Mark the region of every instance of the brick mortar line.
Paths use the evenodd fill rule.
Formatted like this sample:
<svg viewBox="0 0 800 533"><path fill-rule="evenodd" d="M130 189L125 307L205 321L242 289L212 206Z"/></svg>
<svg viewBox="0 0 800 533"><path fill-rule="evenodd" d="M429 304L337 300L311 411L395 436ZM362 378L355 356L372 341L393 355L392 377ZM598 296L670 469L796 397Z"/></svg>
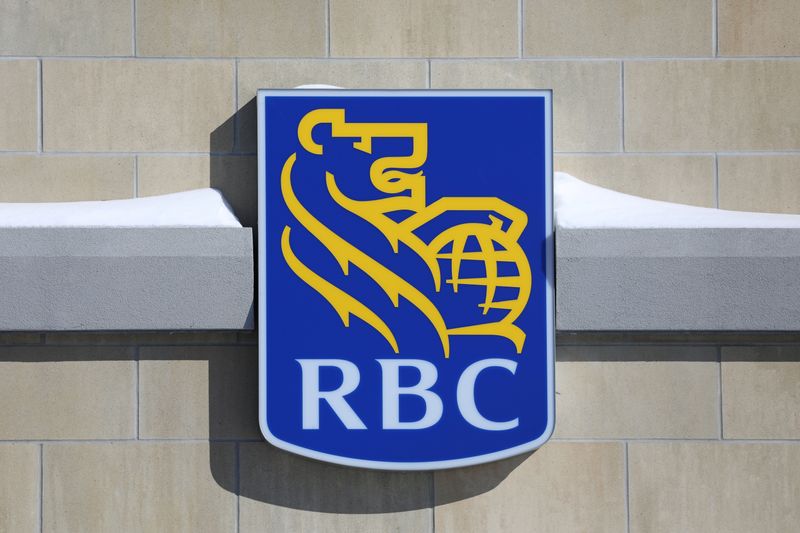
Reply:
<svg viewBox="0 0 800 533"><path fill-rule="evenodd" d="M40 533L43 532L44 527L43 520L43 496L44 474L44 445L40 443L39 448L39 484L38 489L39 505L38 512L39 529Z"/></svg>
<svg viewBox="0 0 800 533"><path fill-rule="evenodd" d="M704 343L696 340L686 341L676 340L669 341L614 342L600 343L594 340L590 343L565 341L557 343L557 347L570 348L576 347L589 348L616 347L667 347L671 348L686 347L707 348L737 346L735 347L766 347L777 346L795 347L800 346L800 340L739 342L722 343L714 342ZM25 344L0 344L0 350L38 347L43 348L130 348L138 346L134 338L131 342L77 342L73 343L63 342L33 342ZM224 348L253 347L258 345L257 341L233 341L229 342L204 343L200 342L189 342L138 344L141 348L148 349L177 348ZM590 362L598 360L591 358L579 359L557 359L557 362ZM637 361L662 361L657 358L642 358ZM638 360L612 360L608 362L634 362ZM666 359L661 362L675 362L675 359ZM715 362L710 360L699 360L698 362ZM685 359L691 362L693 359ZM686 361L680 359L676 361Z"/></svg>
<svg viewBox="0 0 800 533"><path fill-rule="evenodd" d="M132 46L132 53L135 58L138 52L137 47L138 47L137 38L137 11L136 0L131 0L132 18L132 34L131 36L132 40L131 44Z"/></svg>
<svg viewBox="0 0 800 533"><path fill-rule="evenodd" d="M331 55L331 9L330 0L325 0L325 22L326 52L325 57L330 59Z"/></svg>
<svg viewBox="0 0 800 533"><path fill-rule="evenodd" d="M579 342L566 342L558 343L557 347L568 348L627 347L642 347L649 348L658 347L681 348L712 348L718 346L718 343L708 343L672 341L658 342L622 343L617 342L602 344L595 343L587 344ZM707 359L660 359L656 357L635 359L610 359L584 358L576 359L572 358L562 359L557 358L555 362L647 362L651 361L662 362L715 362ZM742 347L746 348L767 347L799 347L800 341L774 341L772 342L728 343L721 345L727 347ZM64 345L68 347L77 345Z"/></svg>
<svg viewBox="0 0 800 533"><path fill-rule="evenodd" d="M139 195L139 173L138 162L139 154L133 156L133 197L138 199Z"/></svg>
<svg viewBox="0 0 800 533"><path fill-rule="evenodd" d="M561 57L551 56L526 56L521 58L512 56L494 57L451 57L431 56L430 59L440 62L526 62L584 62L588 63L607 62L667 62L684 61L697 62L701 61L714 62L741 61L763 61L792 62L800 60L800 54L790 56L725 56L679 57L659 56L655 57L631 56L590 57L586 56L565 56ZM419 59L423 56L418 57L398 58L373 56L375 57L343 58L330 58L353 60L361 59L369 60Z"/></svg>
<svg viewBox="0 0 800 533"><path fill-rule="evenodd" d="M712 45L714 57L719 57L719 25L718 4L718 0L712 0Z"/></svg>
<svg viewBox="0 0 800 533"><path fill-rule="evenodd" d="M431 87L432 89L432 74L431 61L427 59L426 64L427 62L426 77L426 88L430 89Z"/></svg>
<svg viewBox="0 0 800 533"><path fill-rule="evenodd" d="M626 150L625 145L625 102L624 79L624 68L625 62L621 60L620 65L620 120L621 142L621 150L624 154Z"/></svg>
<svg viewBox="0 0 800 533"><path fill-rule="evenodd" d="M719 168L719 154L715 152L714 157L714 166L713 164L714 172L714 197L715 207L718 208L721 206L719 201L720 197Z"/></svg>
<svg viewBox="0 0 800 533"><path fill-rule="evenodd" d="M624 476L625 474L624 483L625 509L626 515L626 532L630 533L631 529L630 524L630 486L629 463L629 446L626 440L624 450Z"/></svg>
<svg viewBox="0 0 800 533"><path fill-rule="evenodd" d="M182 438L144 438L138 439L131 437L132 438L108 439L0 439L0 445L20 445L24 444L37 445L58 445L91 444L95 445L104 444L153 444L166 443L185 444L200 443L223 444L246 444L267 443L262 439L236 439L238 438L224 439Z"/></svg>
<svg viewBox="0 0 800 533"><path fill-rule="evenodd" d="M140 419L141 411L140 407L141 399L141 392L140 388L141 384L140 375L140 349L138 345L135 348L135 423L135 430L136 440L140 440L141 435L140 430Z"/></svg>
<svg viewBox="0 0 800 533"><path fill-rule="evenodd" d="M43 138L43 62L40 58L37 62L37 153L41 153L44 151Z"/></svg>
<svg viewBox="0 0 800 533"><path fill-rule="evenodd" d="M212 152L140 151L46 151L40 152L28 150L0 150L0 156L31 155L44 157L71 156L111 157L134 156L165 156L198 157L206 156L221 157L252 157L257 156L257 152ZM554 155L607 157L614 156L648 156L652 157L663 156L694 156L701 157L720 156L725 157L748 156L789 156L800 155L800 148L792 150L755 151L751 150L735 151L700 151L696 152L678 151L666 151L662 152L644 151L554 151Z"/></svg>
<svg viewBox="0 0 800 533"><path fill-rule="evenodd" d="M11 348L42 347L58 349L71 348L94 348L101 350L104 348L122 348L133 347L135 344L127 343L102 343L98 344L86 343L47 343L45 344L9 345L1 345L0 350L7 348ZM141 348L147 349L186 348L227 348L250 347L258 346L254 343L249 344L227 343L206 344L198 343L182 343L168 344L160 343L158 344L140 344ZM188 360L204 360L202 357ZM180 358L170 360L186 360ZM126 359L115 359L118 360L128 360ZM150 360L146 358L143 360Z"/></svg>
<svg viewBox="0 0 800 533"><path fill-rule="evenodd" d="M171 156L194 157L208 156L219 157L251 157L258 156L256 152L181 152L159 151L146 152L140 151L121 152L119 151L48 151L38 152L34 151L4 150L0 149L0 156L29 155L34 155L47 157L52 156L91 156L95 157L150 156Z"/></svg>
<svg viewBox="0 0 800 533"><path fill-rule="evenodd" d="M16 55L0 56L0 61L11 60L76 61L227 61L237 58L247 61L357 61L410 62L428 59L445 62L449 61L456 62L596 62L617 62L622 61L637 62L696 61L724 62L729 61L763 61L792 62L800 60L800 55L780 56L652 56L614 56L602 57L580 56L480 56L474 57L464 56L325 56L159 56L124 55L112 56L99 55L95 56L68 55L55 56L33 55Z"/></svg>
<svg viewBox="0 0 800 533"><path fill-rule="evenodd" d="M523 59L524 55L524 0L518 0L518 57Z"/></svg>
<svg viewBox="0 0 800 533"><path fill-rule="evenodd" d="M436 529L436 517L435 513L437 504L436 499L436 472L431 470L430 474L431 480L430 479L431 499L431 529L432 533L435 533Z"/></svg>
<svg viewBox="0 0 800 533"><path fill-rule="evenodd" d="M235 531L238 533L240 530L240 520L241 512L240 508L241 482L241 470L240 447L240 443L236 441L235 450L235 484L236 488L235 499Z"/></svg>
<svg viewBox="0 0 800 533"><path fill-rule="evenodd" d="M690 438L692 437L667 437L663 438L651 437L552 437L549 442L578 443L634 443L638 444L643 443L700 443L735 444L796 445L800 445L800 438L796 439L720 439L716 437Z"/></svg>
<svg viewBox="0 0 800 533"><path fill-rule="evenodd" d="M718 383L719 405L719 440L725 440L724 433L724 418L723 395L722 365L723 362L722 357L722 347L719 347L718 350L719 364L718 371Z"/></svg>
<svg viewBox="0 0 800 533"><path fill-rule="evenodd" d="M725 445L732 444L755 445L793 445L800 446L800 439L720 439L716 437L695 438L681 437L656 438L652 437L621 437L552 437L549 442L558 443L585 443L589 444L598 443L638 444L647 443L686 443L690 444L705 443ZM143 438L137 439L133 437L114 439L0 439L0 445L10 445L29 444L36 445L115 444L197 444L201 443L218 444L267 444L263 439L255 438L251 439L233 438L229 439L219 438L214 439L202 438Z"/></svg>

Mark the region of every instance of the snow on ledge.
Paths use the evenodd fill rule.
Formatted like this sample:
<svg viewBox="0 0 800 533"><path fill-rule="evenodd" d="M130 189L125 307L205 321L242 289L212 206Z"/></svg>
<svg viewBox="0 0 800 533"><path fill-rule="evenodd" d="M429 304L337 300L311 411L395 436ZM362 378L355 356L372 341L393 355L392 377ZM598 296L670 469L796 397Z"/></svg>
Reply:
<svg viewBox="0 0 800 533"><path fill-rule="evenodd" d="M699 207L647 199L614 191L586 183L566 173L556 172L554 182L554 212L557 227L567 229L590 228L792 228L800 228L800 215L745 212Z"/></svg>
<svg viewBox="0 0 800 533"><path fill-rule="evenodd" d="M295 89L342 89L342 87L332 85L322 84L306 84L300 85L295 87Z"/></svg>
<svg viewBox="0 0 800 533"><path fill-rule="evenodd" d="M743 212L691 206L647 199L614 191L586 183L566 173L556 172L554 183L554 210L557 227L567 229L590 228L800 228L800 215ZM43 227L242 227L220 192L214 189L207 188L158 196L120 200L48 203L0 203L0 228Z"/></svg>
<svg viewBox="0 0 800 533"><path fill-rule="evenodd" d="M0 203L0 228L59 227L195 227L242 227L222 195L218 190L208 188L150 197L120 200L49 203Z"/></svg>

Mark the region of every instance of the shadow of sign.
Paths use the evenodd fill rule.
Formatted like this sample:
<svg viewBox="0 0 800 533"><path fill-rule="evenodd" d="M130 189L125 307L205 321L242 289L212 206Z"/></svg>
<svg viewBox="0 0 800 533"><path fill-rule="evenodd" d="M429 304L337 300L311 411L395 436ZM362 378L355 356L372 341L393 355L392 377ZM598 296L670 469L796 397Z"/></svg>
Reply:
<svg viewBox="0 0 800 533"><path fill-rule="evenodd" d="M389 513L431 508L435 501L433 472L388 472L342 467L305 458L278 449L265 442L258 427L258 368L257 335L252 335L252 346L235 348L236 353L208 353L209 438L214 443L210 449L210 466L213 477L220 486L245 498L287 508L328 513L359 514ZM255 99L252 99L210 134L209 185L221 191L243 225L257 229L257 179ZM523 457L500 462L491 467L475 471L474 481L465 485L458 499L468 498L492 489L523 461ZM235 460L231 461L229 442L235 446ZM235 154L229 154L232 135Z"/></svg>

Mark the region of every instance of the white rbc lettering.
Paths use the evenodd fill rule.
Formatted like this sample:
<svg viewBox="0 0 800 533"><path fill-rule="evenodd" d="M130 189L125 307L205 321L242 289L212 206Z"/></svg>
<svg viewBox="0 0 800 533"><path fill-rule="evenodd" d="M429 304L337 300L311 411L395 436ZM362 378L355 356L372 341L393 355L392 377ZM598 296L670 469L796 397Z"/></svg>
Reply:
<svg viewBox="0 0 800 533"><path fill-rule="evenodd" d="M383 404L383 429L422 429L433 426L440 420L443 412L443 404L441 398L429 389L437 382L438 374L435 364L422 360L411 360L379 359L378 363L382 366ZM416 421L400 422L400 395L412 395L422 398L425 404L425 413L422 418ZM409 387L399 387L399 371L400 367L414 367L420 372L420 379L417 384Z"/></svg>
<svg viewBox="0 0 800 533"><path fill-rule="evenodd" d="M302 369L302 429L319 429L319 405L322 400L326 401L331 408L347 429L366 429L366 426L347 402L344 397L356 389L360 381L360 375L357 366L351 362L338 359L297 359ZM319 391L319 371L322 366L334 367L340 370L343 377L341 385L332 391Z"/></svg>
<svg viewBox="0 0 800 533"><path fill-rule="evenodd" d="M438 377L437 367L428 361L415 359L379 359L382 375L382 429L420 430L433 426L442 418L444 408L441 397L430 389L436 384ZM365 425L344 397L357 389L360 382L360 373L355 363L340 359L297 359L302 371L302 429L320 429L320 403L324 400L347 429L367 429ZM511 359L489 358L471 364L464 370L457 383L456 398L458 409L464 420L474 427L488 431L504 431L519 427L519 417L503 421L490 420L478 411L475 399L477 378L487 368L503 368L512 374L516 373L517 363ZM403 395L420 397L425 405L425 411L420 419L412 421L400 421L400 399ZM334 367L342 373L342 383L334 390L320 391L320 371L321 367ZM399 374L402 367L414 368L420 372L419 380L412 386L399 386Z"/></svg>
<svg viewBox="0 0 800 533"><path fill-rule="evenodd" d="M467 422L480 429L495 431L499 431L513 429L519 425L519 418L502 422L492 421L486 418L478 411L475 401L475 383L479 374L484 370L491 367L498 367L503 368L514 374L517 366L516 362L504 359L495 358L482 360L472 364L466 368L459 380L457 387L457 401L460 412Z"/></svg>

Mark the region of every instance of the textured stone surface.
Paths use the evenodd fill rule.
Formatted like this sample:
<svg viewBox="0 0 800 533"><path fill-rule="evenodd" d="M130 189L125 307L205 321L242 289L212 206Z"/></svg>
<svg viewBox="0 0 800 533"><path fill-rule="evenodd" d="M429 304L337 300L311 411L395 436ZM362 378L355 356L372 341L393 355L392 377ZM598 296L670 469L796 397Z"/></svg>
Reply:
<svg viewBox="0 0 800 533"><path fill-rule="evenodd" d="M793 56L800 55L800 10L795 0L718 0L718 13L719 51L721 55L730 56Z"/></svg>
<svg viewBox="0 0 800 533"><path fill-rule="evenodd" d="M652 199L708 207L713 207L715 203L714 182L714 160L712 156L638 155L617 154L609 155L555 155L554 170L566 172L584 181L621 192Z"/></svg>
<svg viewBox="0 0 800 533"><path fill-rule="evenodd" d="M47 531L70 532L100 531L131 532L154 531L235 531L236 496L217 483L231 484L235 478L235 444L115 442L111 443L55 444L44 446L43 529ZM217 464L213 475L209 466L210 456Z"/></svg>
<svg viewBox="0 0 800 533"><path fill-rule="evenodd" d="M43 66L44 146L46 150L67 151L157 151L209 152L212 131L217 133L216 143L229 151L234 143L232 126L225 134L216 130L234 113L234 66L232 61L80 60L45 60Z"/></svg>
<svg viewBox="0 0 800 533"><path fill-rule="evenodd" d="M0 305L0 329L15 331L70 330L88 331L109 330L249 329L253 326L254 274L252 230L244 228L5 228L0 234L0 293L19 304L13 307Z"/></svg>
<svg viewBox="0 0 800 533"><path fill-rule="evenodd" d="M134 189L134 161L132 157L101 156L70 156L0 155L0 202L49 202L120 199L133 197Z"/></svg>
<svg viewBox="0 0 800 533"><path fill-rule="evenodd" d="M725 347L722 351L722 397L724 437L732 439L800 439L800 347L763 347Z"/></svg>
<svg viewBox="0 0 800 533"><path fill-rule="evenodd" d="M645 4L638 0L608 0L601 2L593 0L570 0L555 2L544 0L524 0L525 27L524 38L525 54L529 56L608 57L623 57L640 56L655 57L712 56L712 6L710 1L686 0L650 0Z"/></svg>
<svg viewBox="0 0 800 533"><path fill-rule="evenodd" d="M165 2L158 0L138 0L136 10L137 51L140 56L240 56L324 56L326 47L325 28L325 6L322 0L271 0L267 2L255 0L240 1L220 0L197 2L190 0L172 0Z"/></svg>
<svg viewBox="0 0 800 533"><path fill-rule="evenodd" d="M18 150L33 151L37 150L38 120L37 104L38 66L36 61L30 60L0 60L0 152L8 150ZM2 29L3 22L0 16L0 40L4 35Z"/></svg>
<svg viewBox="0 0 800 533"><path fill-rule="evenodd" d="M0 440L25 439L110 439L133 438L136 434L136 372L133 349L126 347L108 347L104 348L82 347L63 348L31 346L27 347L0 347L0 424Z"/></svg>
<svg viewBox="0 0 800 533"><path fill-rule="evenodd" d="M556 404L557 420L555 436L573 438L715 438L719 436L719 368L717 362L673 361L638 361L624 360L638 352L648 353L648 347L625 347L606 349L618 352L621 361L566 361L557 363L556 380ZM696 349L677 347L672 349L675 357L694 358L699 350L717 354L715 349ZM558 351L561 358L570 348L561 347Z"/></svg>
<svg viewBox="0 0 800 533"><path fill-rule="evenodd" d="M57 55L106 56L129 55L133 53L132 24L132 9L130 0L72 0L68 2L57 0L41 0L22 2L15 0L0 0L0 55Z"/></svg>
<svg viewBox="0 0 800 533"><path fill-rule="evenodd" d="M301 531L351 532L356 531L401 531L432 532L432 474L427 472L402 473L398 472L385 472L337 466L310 460L281 451L264 443L241 444L240 453L241 476L240 519L240 532L245 533L268 530L290 532Z"/></svg>
<svg viewBox="0 0 800 533"><path fill-rule="evenodd" d="M39 446L35 444L0 444L0 530L9 532L32 533L40 531L39 526L39 508L38 504L39 488Z"/></svg>
<svg viewBox="0 0 800 533"><path fill-rule="evenodd" d="M556 327L563 330L738 331L793 331L800 328L800 308L796 305L800 291L800 231L788 229L585 229L569 230L561 228L557 232L557 274Z"/></svg>
<svg viewBox="0 0 800 533"><path fill-rule="evenodd" d="M721 208L748 211L791 213L800 213L800 159L800 155L750 155L746 156L719 156L719 200Z"/></svg>
<svg viewBox="0 0 800 533"><path fill-rule="evenodd" d="M431 67L431 83L433 88L458 88L495 89L516 88L553 90L554 150L559 151L576 152L615 151L621 149L620 94L620 68L618 63L605 61L590 62L534 61L482 61L478 62L456 61L434 61Z"/></svg>
<svg viewBox="0 0 800 533"><path fill-rule="evenodd" d="M800 62L771 60L736 61L732 60L698 61L646 61L626 62L624 80L625 108L625 147L627 151L684 152L720 151L797 150L800 146L800 91L794 90L800 83Z"/></svg>
<svg viewBox="0 0 800 533"><path fill-rule="evenodd" d="M183 347L156 347L140 349L139 385L140 395L139 427L141 438L147 438L260 439L257 410L258 404L258 356L256 347L240 347L189 346Z"/></svg>
<svg viewBox="0 0 800 533"><path fill-rule="evenodd" d="M368 2L353 0L334 0L330 6L331 55L335 57L451 57L457 56L514 57L518 56L518 2L514 0L412 0L404 2L389 0L375 0Z"/></svg>
<svg viewBox="0 0 800 533"><path fill-rule="evenodd" d="M497 531L525 531L572 532L577 531L616 532L625 530L625 462L624 445L620 443L580 443L550 442L532 454L489 464L462 469L439 471L434 474L436 495L435 523L437 532L454 533Z"/></svg>
<svg viewBox="0 0 800 533"><path fill-rule="evenodd" d="M800 498L800 444L735 444L719 442L674 442L670 443L629 443L630 530L640 532L698 532L723 531L727 533L741 533L757 531L786 532L794 531L800 518L800 508L796 505Z"/></svg>

